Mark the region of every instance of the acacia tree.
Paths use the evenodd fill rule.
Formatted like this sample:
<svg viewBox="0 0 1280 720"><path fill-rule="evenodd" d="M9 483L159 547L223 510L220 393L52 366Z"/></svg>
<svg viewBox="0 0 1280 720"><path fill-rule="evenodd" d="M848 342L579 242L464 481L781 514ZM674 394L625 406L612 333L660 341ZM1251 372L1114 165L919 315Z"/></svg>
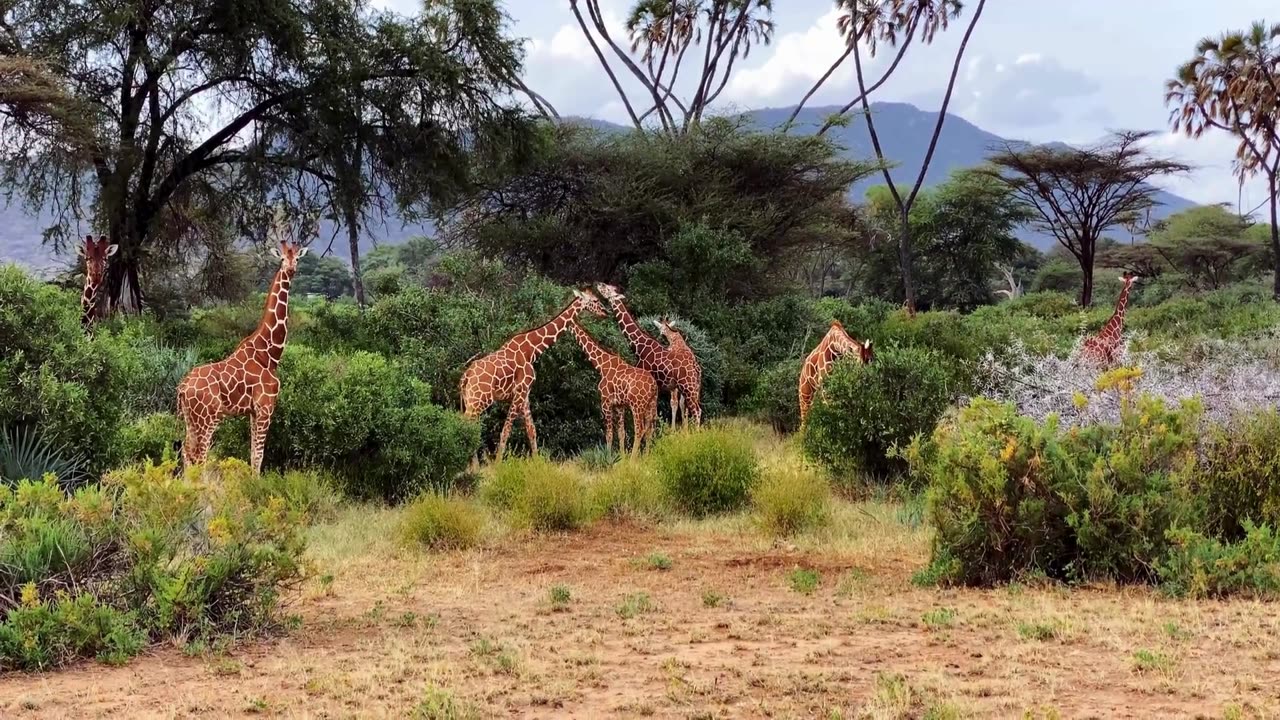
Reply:
<svg viewBox="0 0 1280 720"><path fill-rule="evenodd" d="M598 0L569 0L569 4L582 32L618 94L634 126L642 130L651 115L666 134L681 134L702 120L709 106L718 99L730 80L736 62L749 56L752 46L770 43L773 37L772 0L638 0L625 21L631 50L624 49L608 30ZM641 92L628 94L610 56L639 84ZM540 98L533 98L536 106Z"/></svg>
<svg viewBox="0 0 1280 720"><path fill-rule="evenodd" d="M327 206L367 208L371 188L387 185L408 209L466 180L468 150L491 151L514 140L524 117L504 100L520 65L518 45L503 35L504 17L493 0L443 0L426 4L420 15L408 18L370 11L363 0L46 0L17 0L5 4L0 21L0 54L41 59L60 91L81 109L74 124L62 113L34 113L0 95L0 184L34 210L54 205L56 222L46 239L60 247L77 234L83 198L91 198L95 222L120 248L107 276L110 297L127 308L141 306L140 268L183 199L196 201L205 187L217 194L279 190L286 179L304 179ZM341 177L333 149L357 133L372 139ZM336 98L347 98L351 127L334 127L332 109ZM378 112L364 102L373 96L396 113Z"/></svg>
<svg viewBox="0 0 1280 720"><path fill-rule="evenodd" d="M1197 138L1211 128L1228 132L1238 139L1234 168L1241 181L1261 173L1267 184L1272 255L1275 263L1273 297L1280 302L1280 223L1278 219L1277 196L1280 189L1280 24L1268 26L1259 20L1245 32L1235 32L1201 40L1192 59L1179 67L1175 77L1166 83L1166 103L1172 106L1170 120L1174 130Z"/></svg>
<svg viewBox="0 0 1280 720"><path fill-rule="evenodd" d="M991 166L986 172L1009 187L1015 197L1031 212L1034 224L1052 234L1079 264L1082 278L1080 304L1086 307L1092 304L1093 274L1098 242L1107 229L1130 225L1157 204L1151 179L1190 170L1189 166L1176 161L1151 155L1143 146L1153 132L1119 132L1097 145L1083 149L1045 146L1021 147L1009 143L989 159Z"/></svg>

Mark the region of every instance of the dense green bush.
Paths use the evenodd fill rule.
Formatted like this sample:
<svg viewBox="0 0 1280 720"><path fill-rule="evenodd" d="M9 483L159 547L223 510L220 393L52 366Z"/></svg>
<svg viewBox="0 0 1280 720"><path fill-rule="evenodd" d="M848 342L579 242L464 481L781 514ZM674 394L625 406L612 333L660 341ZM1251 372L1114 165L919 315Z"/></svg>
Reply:
<svg viewBox="0 0 1280 720"><path fill-rule="evenodd" d="M1225 426L1211 428L1199 447L1200 461L1193 477L1193 491L1203 504L1204 529L1210 536L1235 541L1244 538L1248 522L1280 528L1280 413L1273 409L1238 416Z"/></svg>
<svg viewBox="0 0 1280 720"><path fill-rule="evenodd" d="M59 591L54 598L41 598L34 584L23 586L21 603L9 608L0 624L0 671L17 670L42 670L65 664L81 658L96 658L105 663L119 664L138 653L144 643L145 636L137 624L133 613L123 612L99 602L92 594L83 592L73 596L65 591Z"/></svg>
<svg viewBox="0 0 1280 720"><path fill-rule="evenodd" d="M810 467L803 465L789 464L767 468L752 493L752 501L757 521L766 533L781 536L790 536L803 533L823 525L830 520L831 487L825 475Z"/></svg>
<svg viewBox="0 0 1280 720"><path fill-rule="evenodd" d="M432 404L429 387L379 355L363 351L345 355L320 353L296 344L289 347L280 365L282 387L266 446L266 463L279 467L320 467L334 473L348 495L361 498L405 499L427 488L445 489L466 466L479 445L478 429L457 414ZM248 432L244 422L224 424L219 433L221 451L239 457L247 457Z"/></svg>
<svg viewBox="0 0 1280 720"><path fill-rule="evenodd" d="M810 413L803 441L805 453L832 471L838 479L849 481L859 472L876 476L898 473L905 468L905 463L889 454L893 447L906 445L915 435L929 432L957 393L953 376L946 367L947 360L938 352L922 348L890 348L878 350L873 362L865 365L853 362L838 363L825 380L817 401Z"/></svg>
<svg viewBox="0 0 1280 720"><path fill-rule="evenodd" d="M119 443L121 459L125 462L139 462L144 461L159 462L180 458L177 449L184 437L184 428L181 421L172 413L162 412L144 416L121 428Z"/></svg>
<svg viewBox="0 0 1280 720"><path fill-rule="evenodd" d="M122 344L105 331L87 335L81 325L81 313L77 296L38 281L14 266L0 266L0 381L0 429L32 428L44 443L84 459L91 473L101 472L115 462L116 438L125 408L125 389L131 381Z"/></svg>
<svg viewBox="0 0 1280 720"><path fill-rule="evenodd" d="M651 464L643 460L622 459L601 476L595 478L590 485L590 494L593 506L603 515L610 518L646 522L655 522L671 515L671 504L660 478Z"/></svg>
<svg viewBox="0 0 1280 720"><path fill-rule="evenodd" d="M704 429L673 432L662 436L653 447L651 461L662 482L666 492L678 509L696 517L734 511L745 506L760 475L759 461L750 438L734 429L711 426Z"/></svg>
<svg viewBox="0 0 1280 720"><path fill-rule="evenodd" d="M571 465L554 463L542 455L526 458L510 458L496 465L491 477L481 485L481 495L489 505L498 510L508 512L514 524L540 531L561 531L577 529L591 520L592 509L584 482Z"/></svg>
<svg viewBox="0 0 1280 720"><path fill-rule="evenodd" d="M485 521L483 511L470 500L436 492L428 492L420 496L406 507L399 529L401 540L407 544L438 550L464 549L478 545L483 532Z"/></svg>
<svg viewBox="0 0 1280 720"><path fill-rule="evenodd" d="M1159 564L1158 569L1162 589L1170 595L1197 598L1216 598L1234 596L1273 598L1280 594L1280 538L1269 525L1256 526L1246 519L1242 524L1243 538L1234 543L1221 541L1190 530L1180 529L1169 533L1171 548Z"/></svg>
<svg viewBox="0 0 1280 720"><path fill-rule="evenodd" d="M768 425L778 432L792 432L799 427L799 409L798 386L803 360L783 360L761 374L751 395L744 407L752 417Z"/></svg>
<svg viewBox="0 0 1280 720"><path fill-rule="evenodd" d="M139 466L107 474L100 486L84 487L67 496L52 477L0 489L0 641L0 667L41 668L88 656L117 662L136 652L145 640L208 638L229 633L239 636L273 628L278 624L280 594L302 578L302 515L290 509L288 500L266 491L245 463L232 460L178 475L173 464Z"/></svg>
<svg viewBox="0 0 1280 720"><path fill-rule="evenodd" d="M914 474L928 482L929 513L936 531L930 575L943 582L982 584L1009 580L1030 572L1060 579L1110 578L1123 581L1154 581L1156 566L1169 550L1168 532L1175 527L1196 525L1200 516L1186 481L1194 469L1200 410L1194 402L1173 409L1146 397L1126 401L1120 425L1062 430L1053 417L1043 423L1016 414L1012 407L979 400L945 418L927 441L918 439L906 453Z"/></svg>

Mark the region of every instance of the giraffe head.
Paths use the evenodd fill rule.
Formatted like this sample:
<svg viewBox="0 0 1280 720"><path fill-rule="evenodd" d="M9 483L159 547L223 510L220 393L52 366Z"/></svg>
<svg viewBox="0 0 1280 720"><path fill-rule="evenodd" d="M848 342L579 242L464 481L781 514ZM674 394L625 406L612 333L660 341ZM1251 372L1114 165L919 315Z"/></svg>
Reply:
<svg viewBox="0 0 1280 720"><path fill-rule="evenodd" d="M1124 289L1129 289L1142 277L1134 273L1126 270L1120 277L1124 286Z"/></svg>
<svg viewBox="0 0 1280 720"><path fill-rule="evenodd" d="M298 260L306 255L309 250L301 236L301 232L291 232L285 220L284 209L282 205L277 205L268 235L269 240L273 243L270 251L272 255L281 260L281 271L290 277L296 272Z"/></svg>
<svg viewBox="0 0 1280 720"><path fill-rule="evenodd" d="M597 290L605 300L611 303L620 302L625 300L625 296L615 286L603 283L597 283L595 286Z"/></svg>
<svg viewBox="0 0 1280 720"><path fill-rule="evenodd" d="M101 236L96 241L92 235L87 235L84 244L78 251L85 261L86 284L96 287L100 284L105 273L107 259L117 253L118 245L110 244L106 236Z"/></svg>
<svg viewBox="0 0 1280 720"><path fill-rule="evenodd" d="M860 359L863 364L868 364L872 362L874 358L874 352L872 346L872 340L868 339L866 342L861 344L858 349Z"/></svg>
<svg viewBox="0 0 1280 720"><path fill-rule="evenodd" d="M588 313L596 317L604 317L608 314L598 298L588 290L584 290L574 289L575 300L574 303L577 307L580 313Z"/></svg>

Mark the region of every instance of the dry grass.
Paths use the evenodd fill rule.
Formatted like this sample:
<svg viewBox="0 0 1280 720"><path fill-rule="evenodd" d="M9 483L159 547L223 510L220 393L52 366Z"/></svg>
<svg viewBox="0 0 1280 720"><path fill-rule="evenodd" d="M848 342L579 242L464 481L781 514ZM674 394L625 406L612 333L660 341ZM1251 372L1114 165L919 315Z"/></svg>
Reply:
<svg viewBox="0 0 1280 720"><path fill-rule="evenodd" d="M572 535L488 532L482 547L439 554L408 550L394 541L400 511L370 507L344 508L331 524L313 529L309 556L317 575L290 609L303 617L303 627L286 637L193 657L168 649L119 668L88 664L51 674L0 676L0 711L6 717L147 717L255 715L325 717L821 717L828 718L1107 717L1274 717L1280 708L1272 679L1280 674L1280 613L1257 601L1173 602L1143 588L1014 586L982 590L916 588L909 578L926 560L930 531L900 505L885 501L835 501L826 527L781 542L764 536L748 515L644 525L608 520ZM791 587L796 570L811 571L819 580L808 594Z"/></svg>

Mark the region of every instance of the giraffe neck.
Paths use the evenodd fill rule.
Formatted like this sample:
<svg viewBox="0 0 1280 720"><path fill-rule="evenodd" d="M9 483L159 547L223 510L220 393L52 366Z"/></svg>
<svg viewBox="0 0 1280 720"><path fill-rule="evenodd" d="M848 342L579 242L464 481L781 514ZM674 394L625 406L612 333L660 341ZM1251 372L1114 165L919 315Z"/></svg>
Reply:
<svg viewBox="0 0 1280 720"><path fill-rule="evenodd" d="M255 343L255 348L261 356L260 360L265 367L274 370L278 365L283 354L288 335L289 294L293 272L281 268L274 277L268 294L262 318L257 331L250 339L262 338L266 343Z"/></svg>
<svg viewBox="0 0 1280 720"><path fill-rule="evenodd" d="M1128 298L1130 293L1131 285L1126 284L1118 298L1115 310L1108 322L1106 326L1106 330L1119 330L1123 328L1124 321Z"/></svg>
<svg viewBox="0 0 1280 720"><path fill-rule="evenodd" d="M569 325L573 323L579 311L579 305L575 300L559 314L545 325L516 337L526 340L530 347L528 360L531 362L536 359L552 345Z"/></svg>
<svg viewBox="0 0 1280 720"><path fill-rule="evenodd" d="M617 316L618 322L624 334L638 355L646 356L656 352L661 352L665 350L660 343L651 336L644 332L620 300L612 300L610 303Z"/></svg>
<svg viewBox="0 0 1280 720"><path fill-rule="evenodd" d="M569 324L569 326L592 364L598 371L603 372L605 364L609 355L576 321Z"/></svg>
<svg viewBox="0 0 1280 720"><path fill-rule="evenodd" d="M82 309L84 322L88 322L94 319L97 313L98 292L101 282L100 278L95 278L87 275L82 294Z"/></svg>

